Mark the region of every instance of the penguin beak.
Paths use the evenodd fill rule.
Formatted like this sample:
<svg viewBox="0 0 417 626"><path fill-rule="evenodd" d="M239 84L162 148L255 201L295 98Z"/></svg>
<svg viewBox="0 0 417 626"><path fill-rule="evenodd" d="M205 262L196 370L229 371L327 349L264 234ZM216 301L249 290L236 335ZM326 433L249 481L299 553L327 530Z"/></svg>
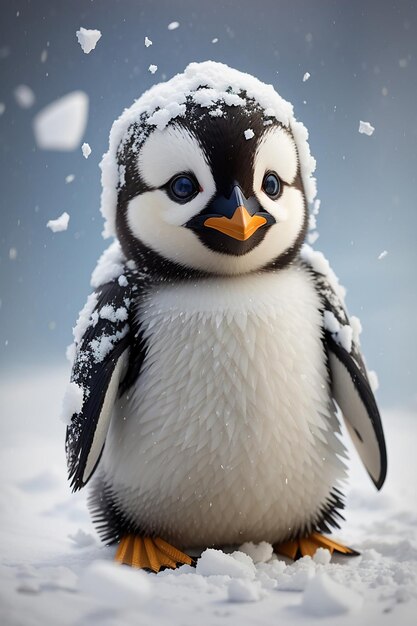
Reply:
<svg viewBox="0 0 417 626"><path fill-rule="evenodd" d="M250 215L249 213L244 205L240 205L236 209L231 218L225 216L217 217L210 217L203 222L204 226L217 230L231 237L240 241L245 241L251 237L256 231L260 227L267 223L267 219L265 217L258 215Z"/></svg>
<svg viewBox="0 0 417 626"><path fill-rule="evenodd" d="M246 199L239 185L235 182L229 195L217 195L205 210L186 224L187 227L199 230L212 229L240 242L244 242L251 238L260 227L267 225L272 225L275 221L272 215L262 210L259 204L255 198Z"/></svg>

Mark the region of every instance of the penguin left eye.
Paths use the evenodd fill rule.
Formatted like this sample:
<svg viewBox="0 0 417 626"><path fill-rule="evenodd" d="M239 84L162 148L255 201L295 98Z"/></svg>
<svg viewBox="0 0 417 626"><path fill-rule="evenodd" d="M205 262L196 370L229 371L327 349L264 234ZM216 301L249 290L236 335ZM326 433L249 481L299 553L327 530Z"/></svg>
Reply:
<svg viewBox="0 0 417 626"><path fill-rule="evenodd" d="M178 202L186 202L194 197L198 191L198 187L195 181L189 176L184 175L180 175L175 177L169 182L168 187L172 199Z"/></svg>
<svg viewBox="0 0 417 626"><path fill-rule="evenodd" d="M273 172L270 172L265 175L262 185L262 189L267 195L273 199L275 199L279 196L281 189L281 182L277 175Z"/></svg>

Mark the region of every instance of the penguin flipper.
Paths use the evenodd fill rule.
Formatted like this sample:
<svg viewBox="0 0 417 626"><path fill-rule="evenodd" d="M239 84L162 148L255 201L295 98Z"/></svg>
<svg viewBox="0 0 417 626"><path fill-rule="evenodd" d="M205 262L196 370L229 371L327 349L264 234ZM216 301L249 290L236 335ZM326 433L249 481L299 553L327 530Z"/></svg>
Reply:
<svg viewBox="0 0 417 626"><path fill-rule="evenodd" d="M387 459L384 435L380 415L361 352L360 346L353 333L349 318L345 309L342 296L326 276L313 272L317 288L323 303L323 317L324 345L327 352L333 398L341 410L348 432L366 469L377 489L381 489L386 477L387 467Z"/></svg>
<svg viewBox="0 0 417 626"><path fill-rule="evenodd" d="M126 374L132 330L129 318L129 308L133 297L128 283L122 288L117 280L102 286L90 296L86 306L80 315L81 321L84 332L80 331L81 337L76 338L76 353L71 375L71 382L82 388L83 400L81 411L73 414L66 435L66 448L69 477L74 492L84 486L92 476L102 453L111 417L113 406L119 392L119 387Z"/></svg>

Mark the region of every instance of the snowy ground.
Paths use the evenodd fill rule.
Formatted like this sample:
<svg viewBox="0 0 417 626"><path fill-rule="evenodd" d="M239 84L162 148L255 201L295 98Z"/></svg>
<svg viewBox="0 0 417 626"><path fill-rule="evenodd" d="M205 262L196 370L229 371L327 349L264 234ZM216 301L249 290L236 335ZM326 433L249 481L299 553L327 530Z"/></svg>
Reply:
<svg viewBox="0 0 417 626"><path fill-rule="evenodd" d="M84 493L71 495L67 484L63 444L65 427L58 418L68 372L50 369L31 376L4 378L0 385L1 419L0 564L0 621L2 625L80 625L162 624L178 625L253 624L311 624L323 618L325 623L340 626L355 624L406 626L414 623L417 612L417 515L416 470L417 416L401 411L383 413L388 446L389 474L382 493L376 493L353 452L351 486L348 500L347 521L338 537L363 553L361 557L341 559L325 564L326 554L321 554L318 563L306 558L292 565L276 560L255 565L242 554L224 556L220 553L206 553L196 571L186 566L175 572L164 572L156 576L112 565L113 549L101 546L89 520Z"/></svg>

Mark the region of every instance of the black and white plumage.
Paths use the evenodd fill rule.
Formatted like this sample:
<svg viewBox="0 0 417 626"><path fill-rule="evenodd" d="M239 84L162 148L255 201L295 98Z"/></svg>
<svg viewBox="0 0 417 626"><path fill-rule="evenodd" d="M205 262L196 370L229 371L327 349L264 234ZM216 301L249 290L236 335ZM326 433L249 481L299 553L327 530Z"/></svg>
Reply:
<svg viewBox="0 0 417 626"><path fill-rule="evenodd" d="M264 540L275 543L319 529L327 531L337 523L344 500L340 488L345 477L344 450L333 400L338 404L360 456L377 488L383 486L386 470L386 454L380 418L357 341L352 333L340 290L331 273L323 272L311 249L302 246L308 227L308 202L313 198L312 163L303 127L293 117L291 107L271 89L248 76L214 63L191 65L183 75L152 89L115 123L103 168L103 204L108 228L119 240L100 264L105 270L78 323L72 381L83 390L83 407L73 417L66 436L69 471L74 489L82 488L92 476L91 510L105 541L115 541L128 532L160 536L180 547L232 544Z"/></svg>

